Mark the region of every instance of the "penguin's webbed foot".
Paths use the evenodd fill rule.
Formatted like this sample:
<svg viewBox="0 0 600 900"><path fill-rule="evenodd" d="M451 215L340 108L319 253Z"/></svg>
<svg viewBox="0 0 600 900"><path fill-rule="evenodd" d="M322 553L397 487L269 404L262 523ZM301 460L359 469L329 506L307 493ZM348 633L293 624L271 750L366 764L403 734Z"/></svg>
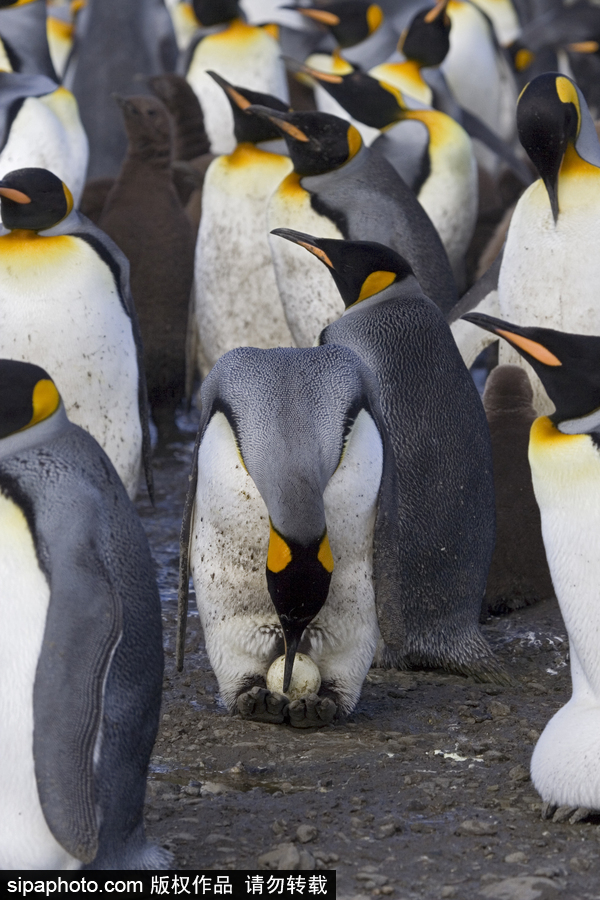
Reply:
<svg viewBox="0 0 600 900"><path fill-rule="evenodd" d="M237 697L237 708L243 718L266 723L281 724L284 720L284 711L288 703L288 698L281 694L273 692L259 686L254 686L248 691L241 694Z"/></svg>
<svg viewBox="0 0 600 900"><path fill-rule="evenodd" d="M541 817L546 820L550 819L556 823L562 823L568 821L571 826L586 819L590 815L594 812L586 807L564 806L558 806L550 802L545 802L542 808Z"/></svg>
<svg viewBox="0 0 600 900"><path fill-rule="evenodd" d="M313 692L307 696L289 703L286 711L290 721L290 726L298 728L321 727L331 724L337 712L337 705L330 697L322 697Z"/></svg>

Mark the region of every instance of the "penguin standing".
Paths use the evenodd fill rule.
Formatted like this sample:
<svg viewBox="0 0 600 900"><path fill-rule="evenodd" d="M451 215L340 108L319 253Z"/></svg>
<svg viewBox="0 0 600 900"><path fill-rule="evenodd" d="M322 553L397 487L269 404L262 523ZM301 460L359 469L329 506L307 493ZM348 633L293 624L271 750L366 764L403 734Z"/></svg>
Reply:
<svg viewBox="0 0 600 900"><path fill-rule="evenodd" d="M59 84L50 56L46 32L46 6L44 0L14 0L14 3L3 3L0 9L0 178L17 167L46 167L68 184L77 205L81 197L88 161L88 143L74 96Z"/></svg>
<svg viewBox="0 0 600 900"><path fill-rule="evenodd" d="M281 51L276 39L266 28L249 25L244 21L237 0L194 0L194 10L202 29L189 47L183 64L184 74L202 103L211 150L214 154L228 154L235 149L234 127L231 108L221 89L207 73L209 69L231 82L288 101L288 91L285 69L280 58Z"/></svg>
<svg viewBox="0 0 600 900"><path fill-rule="evenodd" d="M395 647L403 646L403 622L386 603L394 583L395 520L390 502L394 494L394 459L382 420L375 377L351 350L329 346L309 349L279 348L268 350L241 347L221 357L201 386L202 412L182 530L178 667L182 667L190 562L207 649L226 707L254 719L305 727L329 724L336 713L347 714L355 707L377 645L380 628ZM285 692L297 650L309 655L321 673L321 691L289 702L286 696L266 689L265 677L272 662L285 651L286 671L283 687Z"/></svg>
<svg viewBox="0 0 600 900"><path fill-rule="evenodd" d="M194 306L199 350L198 367L205 374L224 353L238 346L270 347L293 346L294 342L286 321L276 282L267 232L267 207L271 194L293 167L289 157L276 151L285 150L279 129L266 120L244 112L252 103L259 103L280 112L287 112L287 106L276 98L231 85L215 73L209 73L225 92L231 103L238 143L234 153L215 158L207 173L203 195L203 215L196 246L194 288L195 294Z"/></svg>
<svg viewBox="0 0 600 900"><path fill-rule="evenodd" d="M470 138L464 129L448 115L433 109L411 109L399 91L359 70L343 75L330 75L302 67L356 119L379 129L381 134L370 146L371 151L386 158L417 196L440 236L457 280L464 279L464 258L475 228L478 206L478 186L477 167Z"/></svg>
<svg viewBox="0 0 600 900"><path fill-rule="evenodd" d="M108 457L89 435L69 421L56 386L46 371L33 364L1 359L0 366L0 558L2 629L0 640L0 794L0 869L5 870L93 869L148 869L168 867L171 854L146 843L143 824L144 793L149 761L158 726L163 670L160 602L149 548L141 523Z"/></svg>
<svg viewBox="0 0 600 900"><path fill-rule="evenodd" d="M374 373L379 386L382 412L395 457L397 485L393 508L398 524L396 552L397 579L385 603L405 622L405 646L399 651L384 650L379 659L384 665L438 667L483 678L503 678L502 671L480 631L479 616L495 538L495 515L490 438L485 416L475 385L462 361L440 309L424 294L408 263L388 247L374 243L323 239L279 228L273 234L297 243L312 253L326 266L341 294L347 312L320 334L319 346L342 346L353 350Z"/></svg>
<svg viewBox="0 0 600 900"><path fill-rule="evenodd" d="M600 219L600 145L592 119L581 92L571 79L556 73L546 73L530 82L519 97L517 120L520 139L541 177L528 188L518 202L510 224L503 254L492 277L475 286L451 315L453 333L468 367L493 338L468 322L454 319L456 315L470 311L504 316L518 324L528 323L583 334L600 334L600 311L596 288L600 274L600 258L597 252L597 232ZM551 411L551 403L536 374L513 348L501 346L499 362L520 364L525 367L532 381L534 396L533 404L539 414Z"/></svg>
<svg viewBox="0 0 600 900"><path fill-rule="evenodd" d="M437 232L413 193L386 160L375 156L364 146L357 130L345 120L320 112L282 113L258 107L249 109L274 123L285 137L294 168L271 197L268 215L268 228L291 227L339 239L380 241L404 255L430 293L444 310L449 310L455 302L456 287L448 259ZM335 287L316 263L294 245L270 240L278 287L290 330L298 346L311 346L321 329L341 315L343 304Z"/></svg>
<svg viewBox="0 0 600 900"><path fill-rule="evenodd" d="M533 394L527 375L520 366L502 365L493 369L486 382L483 400L491 435L496 507L496 543L487 582L485 600L488 613L501 613L520 608L554 596L543 543L539 510L535 500L527 456L530 428L537 415L532 405Z"/></svg>
<svg viewBox="0 0 600 900"><path fill-rule="evenodd" d="M536 419L531 429L529 455L534 491L541 515L543 537L552 580L568 634L573 693L569 702L556 713L546 726L534 750L531 762L531 780L545 802L543 817L551 817L559 806L559 821L571 814L571 823L585 817L591 811L600 812L600 656L598 644L600 617L598 602L600 511L598 500L600 489L600 366L600 337L572 334L539 327L523 327L482 314L469 314L468 321L506 340L527 359L540 378L555 407L553 414Z"/></svg>
<svg viewBox="0 0 600 900"><path fill-rule="evenodd" d="M106 235L73 210L73 200L67 187L54 174L42 169L24 169L13 172L0 181L1 214L5 232L0 238L0 355L24 361L38 360L50 371L64 397L67 413L99 442L111 460L133 499L137 491L142 460L148 484L151 490L150 449L147 416L147 402L138 325L129 287L127 259Z"/></svg>
<svg viewBox="0 0 600 900"><path fill-rule="evenodd" d="M105 202L99 225L114 241L130 262L130 285L139 321L144 349L144 361L151 412L162 439L176 432L174 415L185 391L185 352L189 305L193 276L194 234L174 185L171 172L172 150L172 123L165 106L155 97L117 98L122 111L129 140L129 150L118 177Z"/></svg>

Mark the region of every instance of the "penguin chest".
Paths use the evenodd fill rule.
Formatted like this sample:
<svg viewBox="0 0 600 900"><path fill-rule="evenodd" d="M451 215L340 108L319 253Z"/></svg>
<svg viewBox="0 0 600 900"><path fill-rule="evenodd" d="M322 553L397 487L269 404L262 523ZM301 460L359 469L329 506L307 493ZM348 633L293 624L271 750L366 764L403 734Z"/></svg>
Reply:
<svg viewBox="0 0 600 900"><path fill-rule="evenodd" d="M50 596L49 586L39 566L31 533L22 510L0 491L0 606L2 627L0 631L0 792L0 869L52 869L79 868L80 862L68 854L54 838L47 825L39 802L33 755L33 690L37 665L41 651Z"/></svg>
<svg viewBox="0 0 600 900"><path fill-rule="evenodd" d="M223 353L240 346L252 346L262 348L293 345L293 340L286 322L276 283L267 234L267 206L270 196L292 167L288 157L262 151L249 144L237 146L233 154L219 157L210 166L204 183L202 216L196 248L195 265L195 312L199 338L205 359L211 367Z"/></svg>
<svg viewBox="0 0 600 900"><path fill-rule="evenodd" d="M224 92L206 72L212 70L233 84L242 85L246 88L275 96L286 102L288 98L287 81L278 43L264 30L237 20L226 29L201 40L194 53L186 77L202 105L206 132L211 144L211 151L216 154L227 154L233 151L236 144L233 128L233 116L229 102Z"/></svg>
<svg viewBox="0 0 600 900"><path fill-rule="evenodd" d="M49 169L68 185L77 208L83 191L88 160L88 141L78 113L76 101L72 94L63 87L50 94L39 98L30 97L25 100L11 127L7 142L0 155L0 178L12 170L28 167L37 167Z"/></svg>
<svg viewBox="0 0 600 900"><path fill-rule="evenodd" d="M535 495L541 514L543 538L552 579L566 627L587 685L600 705L600 657L598 640L600 633L600 511L600 451L589 435L565 435L556 429L547 417L537 418L532 427L529 448L529 458ZM577 674L573 669L574 691L578 689Z"/></svg>
<svg viewBox="0 0 600 900"><path fill-rule="evenodd" d="M297 346L304 347L313 346L319 334L326 326L339 318L344 311L344 304L332 278L325 266L302 247L276 236L269 235L269 239L277 284L288 324ZM342 233L330 219L316 212L311 205L311 194L301 186L299 178L295 173L290 173L271 197L268 210L268 232L279 227L285 227L324 238L343 239Z"/></svg>
<svg viewBox="0 0 600 900"><path fill-rule="evenodd" d="M55 381L70 419L90 433L106 451L131 495L135 495L139 473L141 446L141 427L139 418L137 357L130 320L122 306L112 273L85 241L70 236L48 237L31 236L31 232L13 232L0 238L0 354L7 358L35 363L45 368Z"/></svg>

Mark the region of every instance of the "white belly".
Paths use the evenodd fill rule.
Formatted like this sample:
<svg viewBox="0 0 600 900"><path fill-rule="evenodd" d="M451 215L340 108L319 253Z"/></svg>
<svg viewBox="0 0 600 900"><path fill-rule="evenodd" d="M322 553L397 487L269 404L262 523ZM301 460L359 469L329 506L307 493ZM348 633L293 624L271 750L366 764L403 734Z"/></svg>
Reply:
<svg viewBox="0 0 600 900"><path fill-rule="evenodd" d="M297 346L302 347L313 346L321 331L343 314L345 307L338 290L326 266L304 248L271 234L269 239L277 284L289 328ZM323 238L343 239L343 235L331 221L317 214L310 205L310 195L298 185L297 177L292 173L271 197L268 210L268 231L278 228L289 228Z"/></svg>
<svg viewBox="0 0 600 900"><path fill-rule="evenodd" d="M285 71L280 55L281 51L276 41L262 29L236 21L225 31L203 39L196 49L186 77L201 102L206 132L211 144L211 151L216 154L228 154L234 150L236 143L233 131L233 116L229 102L223 90L206 72L212 70L234 85L272 95L287 103L288 93Z"/></svg>
<svg viewBox="0 0 600 900"><path fill-rule="evenodd" d="M207 173L203 190L202 218L196 247L195 266L195 313L202 358L211 368L221 355L235 347L248 346L263 348L294 345L293 338L288 328L276 283L267 234L267 205L269 197L291 168L291 161L286 157L264 152L247 144L240 147L230 156L223 156L213 161Z"/></svg>
<svg viewBox="0 0 600 900"><path fill-rule="evenodd" d="M564 436L547 426L542 429L539 424L549 421L544 419L534 422L529 454L534 488L541 514L543 539L554 586L569 637L573 688L573 697L550 721L539 740L532 759L532 779L543 799L564 805L600 808L600 608L598 602L600 586L600 454L588 435Z"/></svg>
<svg viewBox="0 0 600 900"><path fill-rule="evenodd" d="M46 168L58 176L70 188L76 208L79 204L84 186L88 160L88 145L87 138L79 117L76 101L72 94L63 87L51 94L38 98L29 97L25 100L11 127L8 140L0 156L0 179L13 170L28 167Z"/></svg>
<svg viewBox="0 0 600 900"><path fill-rule="evenodd" d="M589 202L568 193L559 193L560 213L555 226L547 193L540 179L530 186L517 205L508 234L499 281L499 316L517 325L545 327L578 334L600 334L600 306L597 288L600 278L600 258L598 251L600 240L600 188L591 182L588 186ZM500 342L500 363L517 363L527 369L534 389L534 406L541 415L551 412L554 408L539 380L529 365L505 341Z"/></svg>
<svg viewBox="0 0 600 900"><path fill-rule="evenodd" d="M138 375L136 351L130 321L123 309L111 272L84 241L70 237L19 239L14 234L0 238L0 357L36 363L49 372L62 396L69 419L90 433L98 441L112 461L130 496L135 496L139 479L142 438L138 402Z"/></svg>
<svg viewBox="0 0 600 900"><path fill-rule="evenodd" d="M47 581L39 568L31 535L22 511L0 492L0 616L2 623L0 633L0 786L0 868L4 870L75 869L81 866L54 838L47 825L40 805L35 776L33 750L33 688L37 664L41 649L50 595Z"/></svg>
<svg viewBox="0 0 600 900"><path fill-rule="evenodd" d="M191 552L191 568L208 652L224 700L231 709L245 679L256 674L265 676L271 662L280 651L282 637L279 621L267 589L265 569L269 537L268 511L255 485L241 463L230 427L224 415L216 412L205 433L199 452L199 469ZM311 643L308 652L318 666L323 680L335 681L350 710L354 706L374 654L378 635L372 580L372 547L377 498L382 469L382 444L371 417L360 412L341 463L328 484L324 496L328 533L335 564L328 600L307 631Z"/></svg>

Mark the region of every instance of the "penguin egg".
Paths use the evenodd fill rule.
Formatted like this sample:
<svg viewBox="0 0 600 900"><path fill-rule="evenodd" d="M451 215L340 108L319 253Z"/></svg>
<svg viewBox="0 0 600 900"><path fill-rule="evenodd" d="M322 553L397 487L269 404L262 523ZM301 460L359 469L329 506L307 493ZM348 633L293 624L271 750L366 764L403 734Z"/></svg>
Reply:
<svg viewBox="0 0 600 900"><path fill-rule="evenodd" d="M296 652L289 689L285 694L290 700L299 699L309 694L318 692L321 684L321 679L319 669L308 655ZM266 682L268 690L272 692L283 693L283 682L285 662L285 656L281 656L272 663L267 673Z"/></svg>

